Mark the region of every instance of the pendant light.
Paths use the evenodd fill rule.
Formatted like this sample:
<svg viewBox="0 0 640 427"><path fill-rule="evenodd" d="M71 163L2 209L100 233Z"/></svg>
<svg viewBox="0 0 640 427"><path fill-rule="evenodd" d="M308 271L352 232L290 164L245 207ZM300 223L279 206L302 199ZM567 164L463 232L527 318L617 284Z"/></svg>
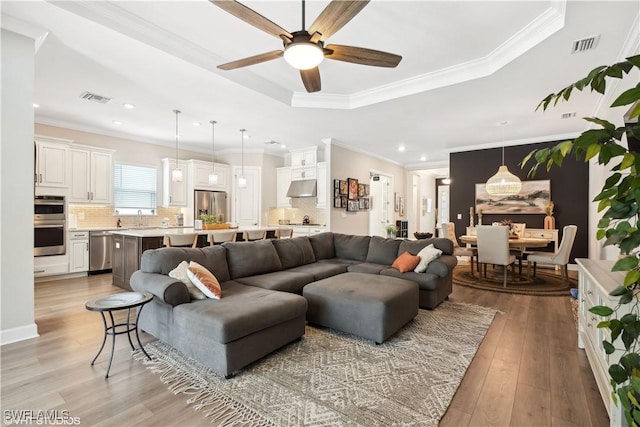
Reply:
<svg viewBox="0 0 640 427"><path fill-rule="evenodd" d="M214 159L215 146L214 129L217 122L213 120L210 121L210 122L212 126L212 170L210 175L209 173L208 179L209 185L217 185L218 183L218 176L215 172L215 157Z"/></svg>
<svg viewBox="0 0 640 427"><path fill-rule="evenodd" d="M179 136L178 129L178 115L182 112L176 109L172 111L176 114L176 125L175 134L176 148L175 163L175 167L172 173L172 182L182 182L183 178L183 174L181 169L179 169L178 160L178 140Z"/></svg>
<svg viewBox="0 0 640 427"><path fill-rule="evenodd" d="M486 190L488 194L496 196L504 196L515 195L520 192L522 185L521 180L516 176L509 172L508 168L504 163L504 130L503 132L502 160L502 164L498 169L497 173L487 180L486 185ZM501 122L500 126L506 126L509 122Z"/></svg>
<svg viewBox="0 0 640 427"><path fill-rule="evenodd" d="M247 184L247 180L244 176L244 133L247 129L240 129L241 135L241 174L239 178L238 179L238 187L241 188L246 188Z"/></svg>

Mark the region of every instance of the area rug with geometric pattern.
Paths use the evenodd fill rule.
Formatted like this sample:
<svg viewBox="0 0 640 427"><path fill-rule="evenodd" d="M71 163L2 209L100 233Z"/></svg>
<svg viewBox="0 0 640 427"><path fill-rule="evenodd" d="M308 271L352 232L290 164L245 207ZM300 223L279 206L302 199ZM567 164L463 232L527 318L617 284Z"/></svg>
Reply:
<svg viewBox="0 0 640 427"><path fill-rule="evenodd" d="M307 326L303 339L288 345L240 371L232 379L226 380L201 364L160 341L149 343L144 347L152 357L151 362L137 350L134 357L158 375L173 393L187 395L189 404L211 419L212 425L301 426L436 426L444 414L487 331L497 311L475 305L445 301L433 311L419 309L418 316L381 345L334 330Z"/></svg>
<svg viewBox="0 0 640 427"><path fill-rule="evenodd" d="M523 275L517 274L513 275L509 268L507 277L508 282L506 287L503 286L503 272L502 267L495 268L487 267L487 277L481 277L476 270L472 276L469 265L458 265L454 270L453 279L453 283L459 285L479 289L499 292L540 296L570 296L570 289L578 287L577 280L571 278L566 282L559 274L555 274L552 270L546 271L542 269L537 269L535 277L527 277L526 267L523 267Z"/></svg>

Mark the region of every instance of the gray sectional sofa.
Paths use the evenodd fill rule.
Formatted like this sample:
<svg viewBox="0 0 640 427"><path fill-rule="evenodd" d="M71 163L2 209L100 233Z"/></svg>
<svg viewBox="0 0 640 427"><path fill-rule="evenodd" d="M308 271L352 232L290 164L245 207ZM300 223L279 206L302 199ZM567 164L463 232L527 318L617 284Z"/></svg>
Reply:
<svg viewBox="0 0 640 427"><path fill-rule="evenodd" d="M344 275L352 286L365 290L369 275L379 276L376 282L384 283L381 277L388 276L388 283L401 283L417 287L417 294L407 288L403 302L411 298L413 307L395 308L397 313L406 312L401 326L417 314L417 306L433 309L452 292L452 271L457 262L451 240L438 238L413 241L349 235L328 232L308 237L247 242L228 242L221 245L198 249L164 248L145 251L142 256L140 269L131 276L131 286L136 291L153 293L155 299L142 310L139 323L140 328L228 378L236 371L304 335L308 302L302 295L305 286L349 272L362 274ZM222 286L222 300L191 300L185 284L167 275L182 261L194 261L204 266L216 276ZM430 263L425 273L401 272L390 267L394 260L405 251L415 254L431 243L443 252L442 256ZM382 323L388 317L393 319L395 330L384 324L372 339L383 341L398 328L398 316L381 313Z"/></svg>

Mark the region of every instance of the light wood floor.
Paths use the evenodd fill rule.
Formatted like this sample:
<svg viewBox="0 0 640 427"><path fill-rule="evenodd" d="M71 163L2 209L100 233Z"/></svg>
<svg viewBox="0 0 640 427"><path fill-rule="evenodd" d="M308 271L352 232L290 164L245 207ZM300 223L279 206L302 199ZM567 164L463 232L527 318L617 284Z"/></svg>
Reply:
<svg viewBox="0 0 640 427"><path fill-rule="evenodd" d="M1 347L1 403L3 423L6 410L67 410L70 416L79 417L82 426L100 425L121 426L211 426L210 421L188 406L184 395L175 396L161 383L159 376L149 372L139 363L131 360L129 344L123 336L116 340L116 351L109 379L104 378L108 360L108 347L93 367L89 365L101 341L103 327L99 314L84 309L84 303L94 297L121 291L111 285L111 275L104 275L36 284L36 320L41 337ZM498 309L504 313L497 316L465 376L440 426L607 426L608 419L584 352L577 348L576 330L567 298L512 295L455 287L449 300L473 303ZM142 333L143 343L153 339Z"/></svg>

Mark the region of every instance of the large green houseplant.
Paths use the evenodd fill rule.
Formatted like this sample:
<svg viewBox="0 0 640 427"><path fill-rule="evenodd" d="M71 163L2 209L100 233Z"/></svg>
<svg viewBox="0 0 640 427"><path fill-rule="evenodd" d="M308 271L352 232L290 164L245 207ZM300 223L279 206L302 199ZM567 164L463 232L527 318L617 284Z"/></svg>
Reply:
<svg viewBox="0 0 640 427"><path fill-rule="evenodd" d="M636 122L640 112L640 83L617 97L610 107L630 107L628 120L635 123L617 127L608 121L593 117L584 118L597 126L584 132L573 141L564 141L552 147L535 150L528 154L520 164L523 168L531 161L530 176L534 175L540 165L550 170L554 165L560 167L566 157L572 155L586 162L595 158L600 165L611 165L611 172L600 192L594 199L602 216L598 223L597 239L604 240L604 245L613 245L619 248L621 255L611 270L626 272L624 282L611 294L620 297L617 307L599 306L591 307L588 311L608 319L599 323L598 327L610 329L611 340L603 340L603 346L607 354L615 352L614 343L624 345L624 352L620 359L609 366L613 400L623 405L626 420L630 426L640 426L640 307L637 295L640 291L640 232L638 225L640 210L640 154L628 150L622 140L625 135L640 139L640 125ZM568 100L574 90L582 91L585 87L604 95L608 78L621 79L635 69L640 69L640 54L610 66L601 66L594 69L584 78L543 99L538 107L544 110L562 100ZM620 318L617 313L620 306L631 304L629 312Z"/></svg>

